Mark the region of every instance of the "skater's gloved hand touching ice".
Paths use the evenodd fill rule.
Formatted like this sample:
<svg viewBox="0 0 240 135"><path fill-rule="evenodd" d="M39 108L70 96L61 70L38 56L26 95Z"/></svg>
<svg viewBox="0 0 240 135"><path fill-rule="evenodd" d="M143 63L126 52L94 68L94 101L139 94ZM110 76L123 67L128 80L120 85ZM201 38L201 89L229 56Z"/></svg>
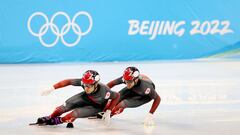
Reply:
<svg viewBox="0 0 240 135"><path fill-rule="evenodd" d="M102 117L102 120L104 120L104 124L108 126L110 125L110 119L111 115L110 117L111 113L111 110L106 110L106 113L105 111Z"/></svg>
<svg viewBox="0 0 240 135"><path fill-rule="evenodd" d="M41 92L41 96L46 96L50 94L51 92L55 90L56 89L52 86L50 87L45 89Z"/></svg>
<svg viewBox="0 0 240 135"><path fill-rule="evenodd" d="M144 126L153 126L154 125L153 114L152 113L148 113L144 121Z"/></svg>

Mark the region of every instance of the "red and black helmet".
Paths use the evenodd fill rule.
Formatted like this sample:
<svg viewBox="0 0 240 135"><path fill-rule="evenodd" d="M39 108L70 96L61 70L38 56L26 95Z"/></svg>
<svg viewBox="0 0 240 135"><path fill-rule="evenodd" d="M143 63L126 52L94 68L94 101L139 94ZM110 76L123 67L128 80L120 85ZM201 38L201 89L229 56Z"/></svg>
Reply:
<svg viewBox="0 0 240 135"><path fill-rule="evenodd" d="M135 67L128 67L124 70L123 77L124 81L132 81L138 78L140 74L139 70Z"/></svg>
<svg viewBox="0 0 240 135"><path fill-rule="evenodd" d="M100 75L98 74L99 73L93 70L88 70L83 74L82 81L85 85L86 84L92 85L99 82L100 78Z"/></svg>

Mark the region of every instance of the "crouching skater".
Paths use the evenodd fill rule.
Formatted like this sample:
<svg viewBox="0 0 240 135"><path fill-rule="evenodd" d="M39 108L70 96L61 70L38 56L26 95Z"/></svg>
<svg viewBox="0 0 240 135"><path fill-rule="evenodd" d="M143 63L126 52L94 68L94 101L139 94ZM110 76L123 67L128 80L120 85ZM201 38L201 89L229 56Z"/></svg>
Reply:
<svg viewBox="0 0 240 135"><path fill-rule="evenodd" d="M84 118L88 117L97 116L99 112L104 112L102 116L102 119L106 125L110 125L110 117L112 110L116 104L117 104L120 97L119 93L112 91L111 91L109 87L99 82L100 78L99 73L93 70L88 70L83 74L82 78L78 79L69 79L61 81L54 85L50 88L43 91L42 95L47 95L56 90L57 89L67 86L71 85L76 86L81 86L84 90L84 91L80 93L73 96L67 100L65 102L63 105L57 107L53 113L51 115L38 118L37 123L37 124L50 125L55 125L65 123L72 123L75 119L80 118ZM64 116L60 116L64 113L69 112L70 111L72 111Z"/></svg>

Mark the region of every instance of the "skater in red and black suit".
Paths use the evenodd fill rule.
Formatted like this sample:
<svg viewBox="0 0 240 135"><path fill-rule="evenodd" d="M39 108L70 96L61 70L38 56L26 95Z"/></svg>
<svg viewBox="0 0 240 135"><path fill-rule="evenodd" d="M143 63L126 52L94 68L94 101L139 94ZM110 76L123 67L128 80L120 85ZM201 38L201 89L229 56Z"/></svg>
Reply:
<svg viewBox="0 0 240 135"><path fill-rule="evenodd" d="M135 67L127 67L124 71L123 76L120 77L112 81L107 84L110 89L116 85L122 84L126 84L126 87L119 91L120 95L120 99L118 103L114 108L111 115L115 115L120 113L126 108L134 108L140 106L149 102L153 99L154 100L151 108L147 116L144 121L144 125L150 126L154 124L153 117L153 115L155 111L160 103L161 99L160 97L155 90L155 86L153 82L146 76L144 75L140 75L140 74L139 70Z"/></svg>
<svg viewBox="0 0 240 135"><path fill-rule="evenodd" d="M49 116L42 117L38 118L38 124L55 125L60 124L65 122L70 123L74 121L75 119L88 117L95 116L100 112L104 112L102 119L104 120L105 124L109 125L110 121L110 115L113 108L115 106L119 99L119 93L114 92L110 90L110 88L103 84L99 82L100 78L99 74L95 71L93 70L89 70L84 73L82 78L80 79L72 79L64 80L52 86L53 87L44 91L43 91L42 95L47 95L53 91L60 88L71 85L75 86L79 86L83 88L85 90L84 91L80 93L75 95L67 100L66 100L64 104L56 108L54 112ZM62 114L68 112L68 111L72 111L66 115L62 117L60 117Z"/></svg>

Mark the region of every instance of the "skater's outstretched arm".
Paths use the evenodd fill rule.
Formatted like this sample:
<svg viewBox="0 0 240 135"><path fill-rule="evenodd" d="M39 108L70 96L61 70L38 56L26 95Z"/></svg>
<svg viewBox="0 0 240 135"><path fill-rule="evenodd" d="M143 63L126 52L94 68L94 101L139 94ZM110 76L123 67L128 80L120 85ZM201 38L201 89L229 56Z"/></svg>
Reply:
<svg viewBox="0 0 240 135"><path fill-rule="evenodd" d="M117 85L125 83L124 82L122 77L120 77L116 79L111 81L108 83L107 84L108 87L111 88Z"/></svg>
<svg viewBox="0 0 240 135"><path fill-rule="evenodd" d="M82 86L81 79L68 79L61 81L57 83L54 85L52 86L56 89L57 89L68 86L69 85L78 86Z"/></svg>
<svg viewBox="0 0 240 135"><path fill-rule="evenodd" d="M156 98L154 98L154 101L150 110L144 121L144 125L146 126L150 126L154 125L153 115L156 110L158 107L161 101L161 99L159 95L157 94Z"/></svg>
<svg viewBox="0 0 240 135"><path fill-rule="evenodd" d="M81 79L67 79L62 81L61 81L57 83L52 86L49 86L51 87L46 89L40 94L43 96L49 95L50 93L57 89L68 86L69 85L78 86L82 86Z"/></svg>
<svg viewBox="0 0 240 135"><path fill-rule="evenodd" d="M161 101L161 99L159 95L158 94L156 98L155 98L151 108L149 112L149 113L153 114L155 112Z"/></svg>

